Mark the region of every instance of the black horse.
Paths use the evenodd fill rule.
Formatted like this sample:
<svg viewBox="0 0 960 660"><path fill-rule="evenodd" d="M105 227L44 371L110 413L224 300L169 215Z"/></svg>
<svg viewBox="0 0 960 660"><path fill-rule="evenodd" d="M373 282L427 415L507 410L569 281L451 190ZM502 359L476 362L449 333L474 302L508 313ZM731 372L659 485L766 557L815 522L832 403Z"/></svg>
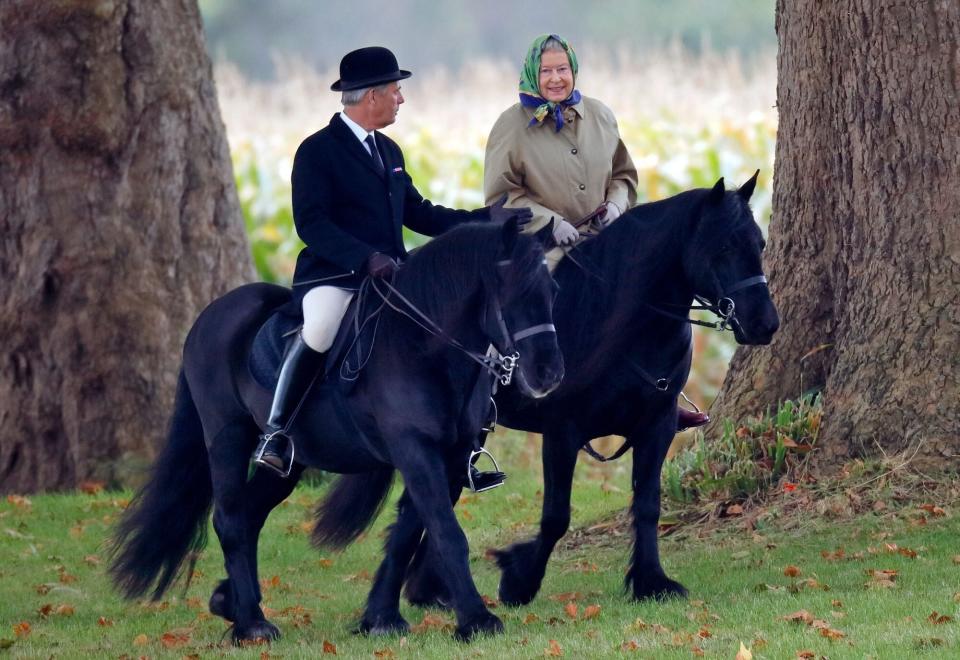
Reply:
<svg viewBox="0 0 960 660"><path fill-rule="evenodd" d="M279 630L262 614L257 573L257 539L268 513L292 491L305 465L353 476L336 484L318 510L314 542L343 546L371 524L389 490L394 470L401 471L406 488L400 510L423 524L437 545L437 565L457 615L459 637L502 630L502 622L485 607L469 572L467 542L451 508L451 491L458 493L474 440L486 419L494 375L485 352L492 342L504 356L518 353L516 379L527 396L543 397L559 384L564 370L552 323L553 283L544 264L542 247L536 239L519 234L515 221L502 225L464 225L426 244L403 265L394 290L382 281L370 281L387 298L375 339L361 374L347 391L338 377L316 383L306 397L291 430L297 440L297 468L288 480L258 469L248 482L248 460L268 413L272 394L247 371L247 356L258 328L291 297L289 290L267 284L244 285L213 302L201 313L187 338L168 443L155 463L149 483L139 492L118 525L112 547L111 575L125 597L138 597L152 589L156 599L176 580L185 559L202 546L211 505L228 577L217 586L210 600L210 611L234 622L234 641L279 637ZM398 608L383 608L381 594L373 594L361 630L393 629L400 624Z"/></svg>
<svg viewBox="0 0 960 660"><path fill-rule="evenodd" d="M495 553L502 572L499 593L504 604L528 604L539 591L551 551L569 527L571 484L579 452L594 438L619 434L632 451L634 553L626 577L626 589L637 599L686 595L685 587L665 575L658 554L657 527L660 511L660 476L662 464L677 427L677 397L688 376L691 363L691 331L687 315L695 296L724 321L740 344L769 344L780 323L762 272L761 255L765 242L748 205L759 171L737 191L725 191L722 178L712 189L691 190L661 201L636 206L595 238L579 245L554 273L561 288L553 311L567 372L563 384L546 398L531 401L504 389L496 397L501 423L511 428L543 433L544 504L538 537ZM415 604L444 604L449 598L426 560L429 545L425 538L407 574L406 596Z"/></svg>

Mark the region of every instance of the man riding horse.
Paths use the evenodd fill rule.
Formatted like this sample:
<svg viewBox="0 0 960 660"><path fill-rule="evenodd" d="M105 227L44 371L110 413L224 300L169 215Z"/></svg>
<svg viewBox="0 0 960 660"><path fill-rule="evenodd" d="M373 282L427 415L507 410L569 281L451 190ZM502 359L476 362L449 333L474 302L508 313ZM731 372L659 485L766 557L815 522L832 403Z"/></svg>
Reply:
<svg viewBox="0 0 960 660"><path fill-rule="evenodd" d="M406 255L402 238L402 226L433 237L460 223L481 220L502 222L515 217L522 224L532 216L528 208L505 209L502 202L473 211L447 209L422 198L405 170L403 154L395 142L377 131L393 123L403 99L398 82L413 75L399 68L393 52L381 47L369 47L349 52L340 62L340 78L330 88L341 93L344 110L334 115L328 126L305 139L296 152L292 173L292 198L295 227L306 246L299 255L293 280L294 302L303 312L303 326L288 349L282 362L266 429L254 454L254 462L283 476L289 475L292 458L292 438L287 434L293 415L315 375L321 370L349 304L364 277L390 278Z"/></svg>

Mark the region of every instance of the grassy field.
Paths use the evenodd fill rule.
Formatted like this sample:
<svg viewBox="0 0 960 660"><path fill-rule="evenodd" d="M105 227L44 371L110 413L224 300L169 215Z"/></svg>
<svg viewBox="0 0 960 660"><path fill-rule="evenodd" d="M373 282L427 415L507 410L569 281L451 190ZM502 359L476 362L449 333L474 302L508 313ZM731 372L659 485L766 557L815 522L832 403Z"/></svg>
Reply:
<svg viewBox="0 0 960 660"><path fill-rule="evenodd" d="M894 496L858 516L837 518L832 508L810 497L790 514L789 499L803 497L803 487L780 496L784 501L763 511L701 525L679 525L660 542L666 570L690 589L691 600L662 603L634 603L620 589L630 541L620 513L628 503L629 461L603 467L586 458L578 468L574 507L574 531L553 556L543 591L531 606L514 609L499 606L494 610L505 622L507 634L462 645L451 640L449 614L404 606L402 612L414 629L403 637L365 638L351 634L379 559L383 528L393 516L387 511L364 538L339 556L318 554L307 543L311 506L322 490L303 486L269 519L259 551L267 615L282 628L284 638L271 646L237 649L229 646L226 623L206 613L208 595L222 575L220 550L214 540L199 562L197 575L185 594L179 589L157 604L121 602L105 578L102 544L130 494L101 492L6 498L0 505L0 645L7 657L171 657L308 658L334 652L343 657L499 658L628 656L650 658L735 657L742 643L754 658L828 657L847 658L956 657L960 646L957 618L960 596L959 524L949 504L898 505ZM529 536L535 529L540 503L536 445L513 434L500 434L490 442L512 474L504 488L465 498L457 510L470 541L473 572L482 593L496 599L498 573L484 551Z"/></svg>

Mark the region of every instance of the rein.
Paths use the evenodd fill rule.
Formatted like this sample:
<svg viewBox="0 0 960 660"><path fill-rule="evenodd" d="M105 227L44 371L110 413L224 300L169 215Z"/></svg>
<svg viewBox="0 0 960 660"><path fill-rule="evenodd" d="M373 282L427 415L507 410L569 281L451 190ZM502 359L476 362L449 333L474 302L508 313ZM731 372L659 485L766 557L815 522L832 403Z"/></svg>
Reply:
<svg viewBox="0 0 960 660"><path fill-rule="evenodd" d="M520 356L519 352L515 347L515 343L532 336L546 332L556 332L554 324L540 324L512 333L507 328L499 298L494 296L493 307L507 354L494 356L469 350L455 338L451 336L412 302L404 296L388 281L382 280L370 280L372 289L380 296L386 306L409 319L417 325L449 346L458 350L494 376L500 384L506 386L510 384ZM402 308L390 300L394 295L406 309ZM497 262L498 266L510 264L509 260ZM383 284L387 290L386 294L380 290L379 284Z"/></svg>

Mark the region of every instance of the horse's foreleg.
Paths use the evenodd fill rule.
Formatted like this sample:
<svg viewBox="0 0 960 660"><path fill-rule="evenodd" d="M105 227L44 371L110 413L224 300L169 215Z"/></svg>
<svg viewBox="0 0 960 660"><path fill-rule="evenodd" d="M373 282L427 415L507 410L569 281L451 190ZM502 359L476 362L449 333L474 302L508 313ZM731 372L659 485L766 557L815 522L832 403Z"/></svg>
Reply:
<svg viewBox="0 0 960 660"><path fill-rule="evenodd" d="M572 426L566 425L561 429L544 432L542 457L544 473L544 500L539 534L533 540L513 545L496 553L497 562L502 571L499 592L501 601L509 605L521 605L531 602L541 587L548 560L556 543L567 531L570 521L570 501L572 481L579 448L583 443L582 437Z"/></svg>
<svg viewBox="0 0 960 660"><path fill-rule="evenodd" d="M404 593L408 601L413 605L421 607L433 607L449 609L451 600L450 594L443 580L435 568L436 563L431 554L432 550L429 541L429 535L423 535L415 554L406 572ZM451 486L451 502L454 506L462 493L462 485Z"/></svg>
<svg viewBox="0 0 960 660"><path fill-rule="evenodd" d="M486 608L474 583L469 568L467 539L456 519L451 503L446 466L434 449L432 441L427 440L421 444L406 447L403 456L395 456L395 463L403 476L407 490L431 539L434 551L432 555L449 590L458 625L455 637L466 640L478 633L498 633L503 631L502 622Z"/></svg>
<svg viewBox="0 0 960 660"><path fill-rule="evenodd" d="M214 525L224 555L229 587L223 590L226 602L223 609L233 615L234 624L233 637L235 642L278 638L280 633L276 626L266 620L259 606L255 569L249 558L256 556L256 547L250 548L251 540L256 537L251 533L246 495L246 482L251 430L247 424L235 423L222 430L210 445L209 451L214 499Z"/></svg>
<svg viewBox="0 0 960 660"><path fill-rule="evenodd" d="M283 478L268 470L258 469L246 486L246 496L247 528L249 535L249 541L247 545L249 565L258 603L263 600L258 579L257 553L259 534L270 512L291 494L303 472L305 466L294 463L289 478ZM229 621L234 621L233 598L229 580L221 580L211 596L209 603L210 612Z"/></svg>
<svg viewBox="0 0 960 660"><path fill-rule="evenodd" d="M384 548L385 556L375 576L363 617L358 627L359 632L371 634L381 634L404 633L410 628L399 612L399 600L404 574L422 536L424 527L408 492L405 490L397 504L397 521L391 526Z"/></svg>
<svg viewBox="0 0 960 660"><path fill-rule="evenodd" d="M661 500L661 468L674 435L676 420L675 414L669 414L647 429L631 438L633 449L632 479L634 496L631 507L633 528L635 537L631 562L625 580L627 588L635 599L679 597L685 597L687 592L682 585L666 576L660 563L657 532Z"/></svg>

